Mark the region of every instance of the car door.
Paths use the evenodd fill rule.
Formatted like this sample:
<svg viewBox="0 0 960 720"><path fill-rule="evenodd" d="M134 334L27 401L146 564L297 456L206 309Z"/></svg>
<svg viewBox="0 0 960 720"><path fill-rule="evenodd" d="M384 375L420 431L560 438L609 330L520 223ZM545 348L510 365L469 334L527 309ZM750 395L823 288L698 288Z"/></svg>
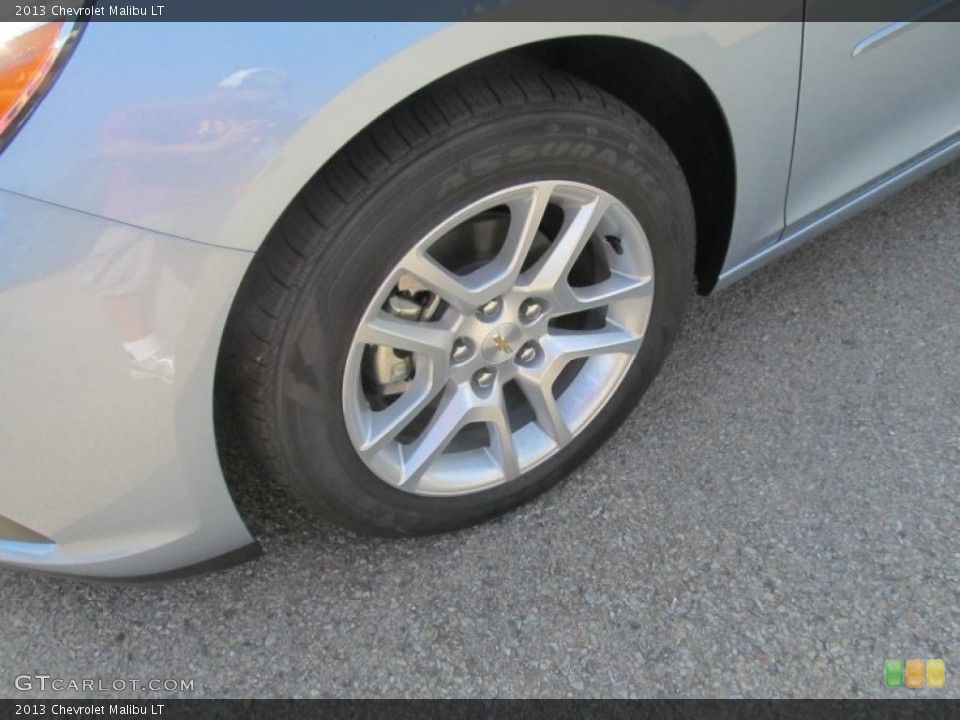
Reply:
<svg viewBox="0 0 960 720"><path fill-rule="evenodd" d="M884 21L819 22L823 19L879 16L875 0L812 0L808 3L803 43L803 58L794 157L786 209L786 226L804 226L824 210L853 197L886 174L934 149L960 140L960 23L944 21L960 18L960 0L897 0L883 3Z"/></svg>

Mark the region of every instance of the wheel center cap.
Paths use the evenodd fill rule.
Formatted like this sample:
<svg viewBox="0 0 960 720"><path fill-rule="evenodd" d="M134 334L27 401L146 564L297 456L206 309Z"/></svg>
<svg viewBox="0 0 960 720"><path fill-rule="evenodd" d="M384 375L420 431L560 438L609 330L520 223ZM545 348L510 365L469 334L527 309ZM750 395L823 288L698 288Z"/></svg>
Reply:
<svg viewBox="0 0 960 720"><path fill-rule="evenodd" d="M515 324L508 323L499 326L489 333L482 343L481 352L486 361L492 363L501 363L511 358L520 347L522 336L520 329Z"/></svg>

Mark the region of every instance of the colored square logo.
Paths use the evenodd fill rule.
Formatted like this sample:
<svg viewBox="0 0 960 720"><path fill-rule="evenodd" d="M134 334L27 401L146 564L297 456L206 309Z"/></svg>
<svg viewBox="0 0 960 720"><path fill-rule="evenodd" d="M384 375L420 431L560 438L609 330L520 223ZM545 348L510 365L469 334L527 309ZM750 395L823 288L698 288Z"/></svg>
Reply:
<svg viewBox="0 0 960 720"><path fill-rule="evenodd" d="M943 660L937 659L932 659L927 661L926 668L927 686L931 688L943 688L945 683L945 664Z"/></svg>
<svg viewBox="0 0 960 720"><path fill-rule="evenodd" d="M907 659L905 667L905 683L908 688L916 689L924 687L924 662L920 659Z"/></svg>
<svg viewBox="0 0 960 720"><path fill-rule="evenodd" d="M904 680L904 665L902 660L887 660L885 664L885 680L887 687L892 688L902 687Z"/></svg>

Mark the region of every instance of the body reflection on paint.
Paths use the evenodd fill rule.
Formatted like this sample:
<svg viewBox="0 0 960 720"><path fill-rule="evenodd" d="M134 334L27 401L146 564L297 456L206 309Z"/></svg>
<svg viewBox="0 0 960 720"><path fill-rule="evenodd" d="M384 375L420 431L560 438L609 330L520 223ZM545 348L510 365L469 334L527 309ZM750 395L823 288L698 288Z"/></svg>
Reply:
<svg viewBox="0 0 960 720"><path fill-rule="evenodd" d="M249 158L269 149L270 144L293 125L293 118L270 107L285 94L285 75L273 70L255 67L228 74L208 95L190 100L130 106L108 119L104 126L100 168L104 197L101 213L110 218L124 211L131 212L147 226L173 208L184 208L201 198L205 208L234 200L242 190ZM115 226L97 239L91 253L80 268L84 283L100 304L128 355L131 375L140 378L156 378L169 382L174 378L174 349L170 340L157 334L155 319L155 297L162 269L166 267L189 284L190 267L179 266L163 256L165 244L125 226Z"/></svg>

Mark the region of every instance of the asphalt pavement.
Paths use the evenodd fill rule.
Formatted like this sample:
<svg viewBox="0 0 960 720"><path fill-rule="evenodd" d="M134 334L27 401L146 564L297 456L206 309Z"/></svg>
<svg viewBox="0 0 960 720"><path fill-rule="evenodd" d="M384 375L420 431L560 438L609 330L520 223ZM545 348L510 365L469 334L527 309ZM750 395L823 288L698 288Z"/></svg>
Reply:
<svg viewBox="0 0 960 720"><path fill-rule="evenodd" d="M230 440L227 472L243 481L242 507L253 515L266 555L254 563L205 577L160 587L95 586L0 569L0 696L5 697L649 697L960 697L960 162L955 164L714 297L694 299L683 334L661 375L624 427L589 462L546 496L503 518L457 534L407 541L369 539L317 523L273 488ZM25 672L65 679L185 679L194 689L169 693L17 692L13 678ZM943 658L947 684L943 690L887 690L882 669L887 658Z"/></svg>

